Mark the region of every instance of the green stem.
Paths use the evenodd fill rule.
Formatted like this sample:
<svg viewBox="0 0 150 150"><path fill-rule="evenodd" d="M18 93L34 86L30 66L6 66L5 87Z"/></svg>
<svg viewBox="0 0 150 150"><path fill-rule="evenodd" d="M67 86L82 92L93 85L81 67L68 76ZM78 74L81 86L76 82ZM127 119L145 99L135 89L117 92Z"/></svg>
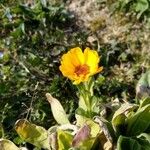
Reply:
<svg viewBox="0 0 150 150"><path fill-rule="evenodd" d="M92 78L86 82L82 83L78 86L79 94L80 94L79 97L79 107L86 111L87 111L89 118L92 118L93 111L92 108L92 104L91 100L93 96L93 87L94 83L92 79Z"/></svg>
<svg viewBox="0 0 150 150"><path fill-rule="evenodd" d="M91 118L92 116L92 112L93 112L91 104L91 99L93 95L93 83L91 78L89 81L84 83L84 84L85 98L86 99L84 99L86 104L88 113L89 113L89 117Z"/></svg>

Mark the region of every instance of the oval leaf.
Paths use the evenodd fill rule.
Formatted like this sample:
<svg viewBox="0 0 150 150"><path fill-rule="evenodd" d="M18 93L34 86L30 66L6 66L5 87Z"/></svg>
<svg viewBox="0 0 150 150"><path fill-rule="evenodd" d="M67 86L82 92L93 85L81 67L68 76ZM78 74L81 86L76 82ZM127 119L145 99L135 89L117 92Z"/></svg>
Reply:
<svg viewBox="0 0 150 150"><path fill-rule="evenodd" d="M0 150L19 150L19 149L14 143L9 140L5 139L0 139Z"/></svg>
<svg viewBox="0 0 150 150"><path fill-rule="evenodd" d="M134 139L128 137L120 136L117 143L117 150L142 150L141 147L142 146L138 143L139 142Z"/></svg>
<svg viewBox="0 0 150 150"><path fill-rule="evenodd" d="M112 124L115 130L117 129L117 126L119 126L125 123L126 115L125 114L126 112L130 112L136 109L138 106L134 104L126 103L122 105L115 113L112 120Z"/></svg>
<svg viewBox="0 0 150 150"><path fill-rule="evenodd" d="M46 96L49 103L50 103L52 112L54 117L58 124L69 124L70 123L64 110L62 106L59 101L51 96L51 94L47 93Z"/></svg>
<svg viewBox="0 0 150 150"><path fill-rule="evenodd" d="M58 147L58 150L67 150L72 147L71 145L73 137L69 132L58 129L57 132Z"/></svg>
<svg viewBox="0 0 150 150"><path fill-rule="evenodd" d="M138 135L144 132L150 125L150 104L148 105L147 105L143 107L138 109L137 112L128 118L127 119L127 134L133 136Z"/></svg>
<svg viewBox="0 0 150 150"><path fill-rule="evenodd" d="M137 84L136 89L136 94L138 98L140 98L150 96L150 70L148 71L142 75Z"/></svg>
<svg viewBox="0 0 150 150"><path fill-rule="evenodd" d="M79 146L80 142L82 142L86 140L90 137L90 131L91 131L90 127L86 124L80 129L79 130L75 136L72 143L73 147L75 147Z"/></svg>
<svg viewBox="0 0 150 150"><path fill-rule="evenodd" d="M27 142L28 142L40 148L42 148L50 150L49 140L49 136L48 133L43 127L35 125L36 124L31 124L31 123L24 119L21 119L17 121L15 125L15 129L21 138Z"/></svg>

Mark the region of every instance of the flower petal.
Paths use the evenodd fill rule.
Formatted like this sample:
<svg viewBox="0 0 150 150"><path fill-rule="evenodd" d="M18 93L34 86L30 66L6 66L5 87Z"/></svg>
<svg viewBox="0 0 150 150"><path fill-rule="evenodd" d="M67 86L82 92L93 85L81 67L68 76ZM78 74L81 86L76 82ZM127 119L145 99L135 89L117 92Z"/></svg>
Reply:
<svg viewBox="0 0 150 150"><path fill-rule="evenodd" d="M73 66L77 66L85 64L84 63L84 55L82 51L79 47L77 47L72 49L71 49L69 53L71 59L71 63L75 65Z"/></svg>
<svg viewBox="0 0 150 150"><path fill-rule="evenodd" d="M87 47L84 51L85 63L86 64L90 67L90 72L91 74L95 74L96 70L97 72L98 66L99 60L100 60L97 52L93 50L91 50L88 48Z"/></svg>
<svg viewBox="0 0 150 150"><path fill-rule="evenodd" d="M90 50L90 48L86 48L84 51L84 54L82 51L79 47L77 47L70 50L70 51L62 56L61 65L59 68L62 73L64 76L69 78L69 79L74 81L73 84L78 84L82 82L86 82L89 78L91 76L101 71L102 71L103 67L98 67L98 64L100 59L97 52L93 50Z"/></svg>

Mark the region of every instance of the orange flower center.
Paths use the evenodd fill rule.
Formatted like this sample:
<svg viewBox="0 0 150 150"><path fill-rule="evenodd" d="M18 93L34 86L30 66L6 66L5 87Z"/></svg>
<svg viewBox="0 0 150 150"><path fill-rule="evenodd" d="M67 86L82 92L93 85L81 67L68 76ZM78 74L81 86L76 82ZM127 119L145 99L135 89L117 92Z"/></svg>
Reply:
<svg viewBox="0 0 150 150"><path fill-rule="evenodd" d="M85 64L84 65L80 65L75 68L75 73L78 75L76 76L85 75L89 73L89 66Z"/></svg>

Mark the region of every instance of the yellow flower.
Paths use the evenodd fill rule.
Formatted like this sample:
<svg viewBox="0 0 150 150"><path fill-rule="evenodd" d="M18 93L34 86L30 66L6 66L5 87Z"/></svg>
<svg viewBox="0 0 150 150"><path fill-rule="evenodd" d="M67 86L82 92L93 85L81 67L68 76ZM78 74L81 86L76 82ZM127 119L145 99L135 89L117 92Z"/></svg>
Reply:
<svg viewBox="0 0 150 150"><path fill-rule="evenodd" d="M85 49L83 53L79 47L77 47L70 50L70 51L62 56L61 64L59 68L62 73L64 76L70 78L68 79L75 81L72 83L76 84L80 84L79 83L87 81L89 78L91 76L101 71L102 71L103 67L99 67L98 64L100 60L100 57L99 57L97 52L88 48Z"/></svg>

